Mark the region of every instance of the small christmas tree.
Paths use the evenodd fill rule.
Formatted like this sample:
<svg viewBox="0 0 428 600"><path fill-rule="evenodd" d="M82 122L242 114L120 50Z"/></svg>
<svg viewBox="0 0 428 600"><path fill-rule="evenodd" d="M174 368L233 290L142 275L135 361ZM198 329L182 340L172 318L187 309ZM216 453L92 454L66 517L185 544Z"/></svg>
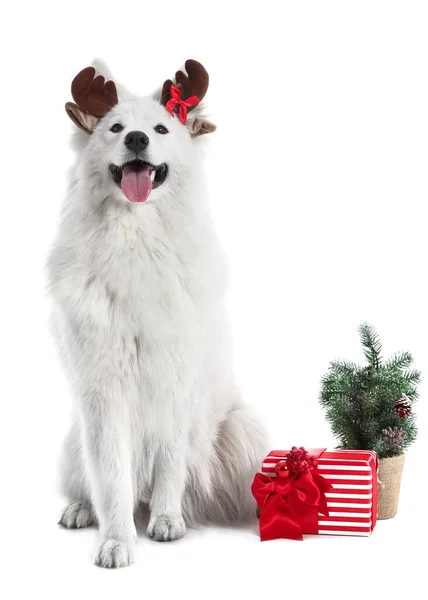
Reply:
<svg viewBox="0 0 428 600"><path fill-rule="evenodd" d="M364 354L368 364L365 368L346 361L335 361L331 363L328 373L322 378L322 386L320 400L333 431L340 443L340 447L347 449L368 449L376 451L380 458L392 457L400 454L415 441L417 433L412 405L418 398L417 386L420 382L420 372L410 369L413 359L409 352L398 353L384 363L381 356L382 345L374 328L367 323L358 327Z"/></svg>

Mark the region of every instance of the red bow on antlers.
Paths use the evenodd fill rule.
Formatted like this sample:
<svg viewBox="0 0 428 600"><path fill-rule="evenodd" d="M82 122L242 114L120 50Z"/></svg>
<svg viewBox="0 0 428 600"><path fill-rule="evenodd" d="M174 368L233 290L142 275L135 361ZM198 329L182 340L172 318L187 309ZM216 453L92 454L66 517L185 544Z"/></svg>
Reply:
<svg viewBox="0 0 428 600"><path fill-rule="evenodd" d="M198 96L194 95L186 99L181 99L182 90L177 87L173 84L171 84L170 91L171 99L166 103L165 107L168 112L173 116L173 112L176 106L179 105L179 111L178 113L180 121L185 125L187 118L187 108L193 107L199 103Z"/></svg>

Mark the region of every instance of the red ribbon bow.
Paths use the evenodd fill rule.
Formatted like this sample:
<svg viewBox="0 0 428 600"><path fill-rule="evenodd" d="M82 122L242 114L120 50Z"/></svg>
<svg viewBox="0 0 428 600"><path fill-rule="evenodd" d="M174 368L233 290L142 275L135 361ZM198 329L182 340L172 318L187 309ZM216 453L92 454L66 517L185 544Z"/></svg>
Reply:
<svg viewBox="0 0 428 600"><path fill-rule="evenodd" d="M182 123L185 124L187 119L187 108L193 107L199 103L199 100L196 95L191 96L186 99L181 99L182 90L175 86L176 85L171 84L170 90L171 98L165 105L166 110L174 117L173 111L178 104L179 108L179 118Z"/></svg>
<svg viewBox="0 0 428 600"><path fill-rule="evenodd" d="M307 452L302 448L293 448L291 453L287 454L286 460L279 461L275 468L276 478L257 473L254 479L251 490L261 510L260 519L260 536L262 541L283 538L298 540L303 540L303 533L318 533L318 513L328 516L328 511L325 493L331 489L331 485L320 475L315 470L316 460L325 449ZM293 452L304 452L309 460L302 462L303 466L300 472L296 472Z"/></svg>

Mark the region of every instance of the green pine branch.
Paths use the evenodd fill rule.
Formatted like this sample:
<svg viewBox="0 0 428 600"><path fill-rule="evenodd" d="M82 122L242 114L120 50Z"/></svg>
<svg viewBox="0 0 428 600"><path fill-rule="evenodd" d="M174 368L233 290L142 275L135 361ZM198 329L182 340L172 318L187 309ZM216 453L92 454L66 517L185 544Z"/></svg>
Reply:
<svg viewBox="0 0 428 600"><path fill-rule="evenodd" d="M378 369L382 359L381 355L382 347L379 337L375 329L367 323L363 323L359 328L360 339L363 346L363 351L366 358L372 368Z"/></svg>
<svg viewBox="0 0 428 600"><path fill-rule="evenodd" d="M411 365L413 360L412 355L408 352L400 352L402 353L397 353L392 356L385 364L387 368L400 370L404 369L408 369Z"/></svg>

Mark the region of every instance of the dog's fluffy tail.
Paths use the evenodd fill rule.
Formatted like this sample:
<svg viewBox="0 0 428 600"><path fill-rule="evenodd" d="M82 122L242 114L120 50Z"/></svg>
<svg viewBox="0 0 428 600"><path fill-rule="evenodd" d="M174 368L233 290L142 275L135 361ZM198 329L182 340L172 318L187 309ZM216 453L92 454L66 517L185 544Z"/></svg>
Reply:
<svg viewBox="0 0 428 600"><path fill-rule="evenodd" d="M191 472L184 497L183 510L185 520L190 525L203 522L228 523L248 520L256 515L255 501L251 493L251 484L255 474L261 467L261 462L267 451L267 441L266 436L258 420L249 407L239 405L229 411L219 430L214 452L210 458L209 473L209 483L206 476L207 472L204 466Z"/></svg>

